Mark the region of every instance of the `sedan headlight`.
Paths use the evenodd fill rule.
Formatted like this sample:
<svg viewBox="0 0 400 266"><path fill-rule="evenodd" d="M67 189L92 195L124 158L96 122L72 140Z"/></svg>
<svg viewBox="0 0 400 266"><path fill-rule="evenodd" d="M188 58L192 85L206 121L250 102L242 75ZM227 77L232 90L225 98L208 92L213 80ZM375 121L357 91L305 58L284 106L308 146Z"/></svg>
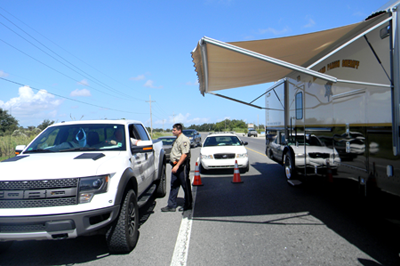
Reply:
<svg viewBox="0 0 400 266"><path fill-rule="evenodd" d="M213 155L200 155L201 159L204 159L202 160L207 159L213 159Z"/></svg>
<svg viewBox="0 0 400 266"><path fill-rule="evenodd" d="M99 194L107 192L107 189L109 178L108 174L103 176L98 176L82 178L80 179L79 188L79 203L89 203L92 199L95 194Z"/></svg>
<svg viewBox="0 0 400 266"><path fill-rule="evenodd" d="M247 158L248 156L248 154L247 153L241 153L243 154L238 154L237 153L236 158Z"/></svg>

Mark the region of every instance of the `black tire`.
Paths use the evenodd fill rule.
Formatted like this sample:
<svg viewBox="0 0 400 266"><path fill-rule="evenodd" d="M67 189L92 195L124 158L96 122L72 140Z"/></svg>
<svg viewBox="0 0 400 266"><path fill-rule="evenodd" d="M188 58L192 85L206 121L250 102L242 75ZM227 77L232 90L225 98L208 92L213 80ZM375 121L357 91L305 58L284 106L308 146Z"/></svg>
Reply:
<svg viewBox="0 0 400 266"><path fill-rule="evenodd" d="M127 191L127 192L122 203L119 215L116 221L114 221L112 225L109 229L106 235L107 244L109 249L110 253L115 253L124 254L128 253L133 250L137 243L139 234L138 230L139 222L139 212L136 195L134 191L131 189Z"/></svg>
<svg viewBox="0 0 400 266"><path fill-rule="evenodd" d="M4 242L0 242L0 254L6 252L10 247L13 243L13 241L6 241Z"/></svg>
<svg viewBox="0 0 400 266"><path fill-rule="evenodd" d="M203 168L201 163L199 163L199 172L202 174L206 174L207 172L207 170Z"/></svg>
<svg viewBox="0 0 400 266"><path fill-rule="evenodd" d="M295 179L296 176L295 171L295 165L293 156L291 152L289 151L284 154L284 168L285 176L287 180Z"/></svg>
<svg viewBox="0 0 400 266"><path fill-rule="evenodd" d="M269 149L268 152L268 156L272 161L273 159L273 153L271 149Z"/></svg>
<svg viewBox="0 0 400 266"><path fill-rule="evenodd" d="M166 168L165 164L161 164L163 165L161 171L161 175L160 180L157 181L157 184L156 197L160 198L165 197L167 188L166 189L167 184L166 177Z"/></svg>
<svg viewBox="0 0 400 266"><path fill-rule="evenodd" d="M240 168L239 171L241 173L245 173L249 171L249 164L247 164L246 168Z"/></svg>

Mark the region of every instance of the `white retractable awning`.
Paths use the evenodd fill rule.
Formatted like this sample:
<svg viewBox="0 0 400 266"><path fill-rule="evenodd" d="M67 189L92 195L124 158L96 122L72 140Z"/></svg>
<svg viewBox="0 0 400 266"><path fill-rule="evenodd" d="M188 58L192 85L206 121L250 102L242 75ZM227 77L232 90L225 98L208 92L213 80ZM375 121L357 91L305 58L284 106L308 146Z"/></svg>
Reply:
<svg viewBox="0 0 400 266"><path fill-rule="evenodd" d="M199 41L197 46L192 52L192 56L200 87L200 91L204 96L204 93L227 89L253 85L277 81L287 76L291 71L299 71L332 82L337 82L336 78L316 71L311 69L314 63L325 56L339 49L344 45L351 42L356 38L361 37L372 28L386 22L390 19L388 14L381 14L366 21L337 28L301 35L280 38L238 42L231 42L227 43L204 37Z"/></svg>

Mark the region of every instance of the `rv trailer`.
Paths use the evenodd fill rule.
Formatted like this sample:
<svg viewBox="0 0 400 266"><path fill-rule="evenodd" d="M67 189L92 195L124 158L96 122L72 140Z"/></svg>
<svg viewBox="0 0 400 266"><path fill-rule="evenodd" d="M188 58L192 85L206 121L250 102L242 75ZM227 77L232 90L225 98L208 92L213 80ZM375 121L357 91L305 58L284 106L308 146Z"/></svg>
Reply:
<svg viewBox="0 0 400 266"><path fill-rule="evenodd" d="M286 178L291 180L310 175L323 177L329 174L332 179L351 179L358 183L364 194L375 189L400 196L400 26L399 9L400 1L391 2L361 22L343 27L302 35L272 39L253 41L225 43L206 37L202 38L192 54L202 94L208 93L261 109L266 109L266 154L283 164ZM277 82L265 92L265 107L220 95L214 91L232 88L260 84L269 82ZM227 68L231 71L220 71Z"/></svg>

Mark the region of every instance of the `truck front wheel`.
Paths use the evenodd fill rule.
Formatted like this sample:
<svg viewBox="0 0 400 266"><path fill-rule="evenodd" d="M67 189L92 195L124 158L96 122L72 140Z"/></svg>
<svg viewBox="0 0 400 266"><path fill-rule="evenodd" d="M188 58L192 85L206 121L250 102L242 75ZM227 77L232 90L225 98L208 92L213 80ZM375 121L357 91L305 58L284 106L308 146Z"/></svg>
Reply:
<svg viewBox="0 0 400 266"><path fill-rule="evenodd" d="M112 225L109 229L106 235L107 244L109 249L110 253L128 253L133 250L136 245L138 239L139 211L135 192L131 188L126 194L122 203L121 208L119 215L117 219Z"/></svg>

